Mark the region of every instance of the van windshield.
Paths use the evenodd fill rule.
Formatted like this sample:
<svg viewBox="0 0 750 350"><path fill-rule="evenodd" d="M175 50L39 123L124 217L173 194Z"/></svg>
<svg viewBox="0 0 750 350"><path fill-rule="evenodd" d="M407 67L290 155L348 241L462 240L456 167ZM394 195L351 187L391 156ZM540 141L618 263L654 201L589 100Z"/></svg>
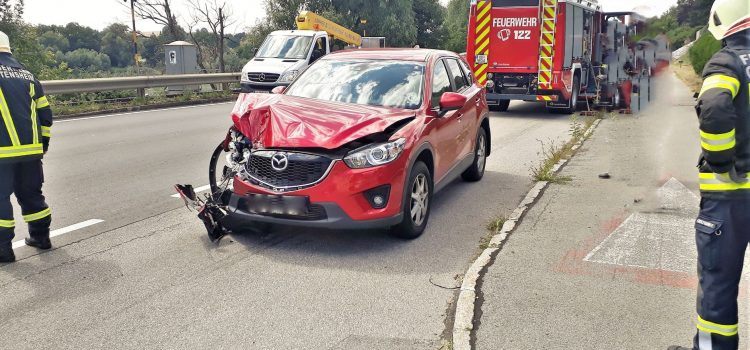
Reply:
<svg viewBox="0 0 750 350"><path fill-rule="evenodd" d="M311 46L312 36L270 35L263 43L256 54L256 58L270 58L293 59L306 59Z"/></svg>

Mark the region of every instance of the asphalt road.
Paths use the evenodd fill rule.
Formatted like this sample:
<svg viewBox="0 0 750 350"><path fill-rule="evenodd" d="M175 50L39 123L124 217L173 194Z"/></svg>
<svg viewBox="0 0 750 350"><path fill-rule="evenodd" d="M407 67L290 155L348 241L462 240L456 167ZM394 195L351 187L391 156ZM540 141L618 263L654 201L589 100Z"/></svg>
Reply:
<svg viewBox="0 0 750 350"><path fill-rule="evenodd" d="M540 159L541 141L568 139L569 116L549 115L537 104L513 104L510 112L492 115L493 152L483 181L474 185L457 181L436 197L428 230L416 241L401 241L381 231L361 232L276 228L271 232L249 232L223 240L219 246L209 243L201 223L171 195L174 182L207 185L206 166L211 152L228 126L231 103L61 122L55 125L52 149L46 160L46 190L54 215L54 230L96 218L104 222L53 238L54 251L41 254L26 246L15 250L21 261L0 267L0 325L0 344L11 349L62 348L129 348L392 349L437 348L446 328L447 316L457 287L492 219L511 212L532 185L528 169Z"/></svg>

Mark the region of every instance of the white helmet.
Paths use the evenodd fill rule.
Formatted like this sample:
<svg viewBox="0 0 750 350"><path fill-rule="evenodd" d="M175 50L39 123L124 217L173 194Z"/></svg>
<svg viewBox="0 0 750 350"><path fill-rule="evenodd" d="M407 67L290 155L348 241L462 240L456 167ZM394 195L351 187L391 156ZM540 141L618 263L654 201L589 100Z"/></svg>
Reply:
<svg viewBox="0 0 750 350"><path fill-rule="evenodd" d="M709 22L709 30L717 40L722 40L743 30L750 29L750 1L746 0L716 0L713 5L710 13Z"/></svg>
<svg viewBox="0 0 750 350"><path fill-rule="evenodd" d="M4 33L5 32L0 31L0 52L3 52L10 53L11 51L9 40L8 36Z"/></svg>

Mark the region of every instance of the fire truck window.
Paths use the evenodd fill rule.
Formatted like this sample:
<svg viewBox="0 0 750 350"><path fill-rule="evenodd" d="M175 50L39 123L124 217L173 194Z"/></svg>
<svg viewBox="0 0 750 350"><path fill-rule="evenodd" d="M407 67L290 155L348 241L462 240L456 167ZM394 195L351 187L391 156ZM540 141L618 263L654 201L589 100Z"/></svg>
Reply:
<svg viewBox="0 0 750 350"><path fill-rule="evenodd" d="M431 104L432 108L439 108L440 99L444 92L451 92L451 84L449 75L445 65L442 60L437 62L433 70L432 89L432 93Z"/></svg>
<svg viewBox="0 0 750 350"><path fill-rule="evenodd" d="M454 59L446 59L445 61L447 64L450 71L455 91L460 92L470 85L469 84L462 70L459 65L458 61Z"/></svg>

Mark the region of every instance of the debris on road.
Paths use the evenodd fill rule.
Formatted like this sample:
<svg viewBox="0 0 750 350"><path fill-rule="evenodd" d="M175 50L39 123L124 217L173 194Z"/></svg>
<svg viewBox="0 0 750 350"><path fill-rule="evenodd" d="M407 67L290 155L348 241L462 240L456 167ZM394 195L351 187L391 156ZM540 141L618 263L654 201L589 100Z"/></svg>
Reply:
<svg viewBox="0 0 750 350"><path fill-rule="evenodd" d="M608 173L607 172L600 174L597 176L601 179L610 179L611 177L612 176Z"/></svg>

